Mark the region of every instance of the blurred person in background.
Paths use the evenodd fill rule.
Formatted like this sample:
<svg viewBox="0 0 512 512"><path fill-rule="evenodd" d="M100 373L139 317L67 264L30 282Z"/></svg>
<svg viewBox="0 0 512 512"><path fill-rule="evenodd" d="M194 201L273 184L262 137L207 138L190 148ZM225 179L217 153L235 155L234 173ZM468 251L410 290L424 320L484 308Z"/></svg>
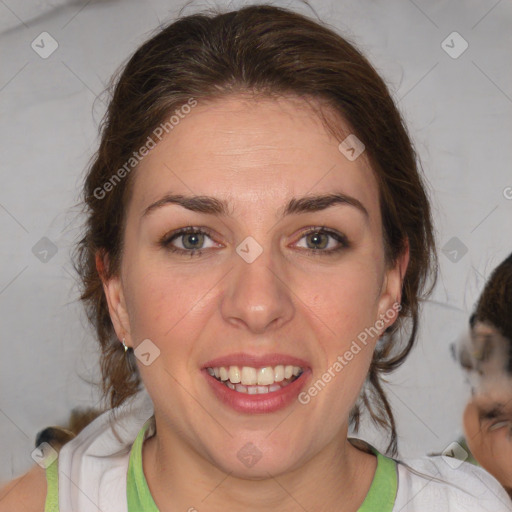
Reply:
<svg viewBox="0 0 512 512"><path fill-rule="evenodd" d="M463 417L464 438L458 441L467 453L467 461L483 467L497 479L512 498L512 252L492 273L487 282L469 322L470 326L469 334L460 345L458 355L459 362L466 371L471 384L472 395L464 410Z"/></svg>

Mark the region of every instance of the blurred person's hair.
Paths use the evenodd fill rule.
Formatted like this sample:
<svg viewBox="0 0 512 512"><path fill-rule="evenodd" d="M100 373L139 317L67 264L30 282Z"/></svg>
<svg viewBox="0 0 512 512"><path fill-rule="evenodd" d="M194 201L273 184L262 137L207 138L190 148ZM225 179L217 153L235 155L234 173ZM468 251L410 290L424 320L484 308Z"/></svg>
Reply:
<svg viewBox="0 0 512 512"><path fill-rule="evenodd" d="M504 375L512 378L512 253L494 269L487 281L469 321L470 331L469 343L464 344L460 349L459 358L462 366L469 371L474 371L483 378Z"/></svg>

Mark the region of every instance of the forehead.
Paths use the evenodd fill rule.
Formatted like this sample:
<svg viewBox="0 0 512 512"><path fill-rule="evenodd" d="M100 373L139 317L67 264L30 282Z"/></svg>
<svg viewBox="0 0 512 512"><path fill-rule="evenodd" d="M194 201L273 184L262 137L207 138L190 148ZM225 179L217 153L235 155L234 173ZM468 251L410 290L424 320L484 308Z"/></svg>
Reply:
<svg viewBox="0 0 512 512"><path fill-rule="evenodd" d="M377 184L364 152L355 161L350 161L338 148L341 141L327 130L320 118L319 105L296 98L254 98L243 95L234 95L213 101L201 102L182 118L143 159L136 170L133 199L137 210L158 199L162 193L177 193L189 195L211 195L228 199L233 206L233 212L264 204L278 209L286 198L299 195L341 192L353 196L363 203L373 219L378 218L378 191ZM347 124L340 119L338 123L344 136L351 134Z"/></svg>

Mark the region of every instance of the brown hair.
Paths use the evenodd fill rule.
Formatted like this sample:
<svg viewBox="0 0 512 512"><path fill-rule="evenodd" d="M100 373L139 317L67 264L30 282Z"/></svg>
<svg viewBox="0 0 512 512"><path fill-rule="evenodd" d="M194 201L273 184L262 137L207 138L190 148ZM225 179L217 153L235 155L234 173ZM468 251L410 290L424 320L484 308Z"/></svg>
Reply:
<svg viewBox="0 0 512 512"><path fill-rule="evenodd" d="M104 398L109 397L111 409L117 407L141 388L141 381L131 348L126 354L114 331L95 261L96 253L108 255L105 278L117 274L122 253L123 222L135 170L107 190L104 186L144 143L155 128L193 97L198 101L214 100L233 93L293 96L307 100L319 100L344 119L352 131L366 146L365 152L378 181L387 263L393 263L409 243L410 262L404 279L400 314L375 351L364 388L350 416L351 423L358 431L362 401L374 422L390 431L388 453L397 454L395 423L390 405L382 388L380 376L394 370L402 364L415 342L420 302L429 276L434 278L425 296L431 292L437 275L437 264L430 206L423 181L417 168L416 155L403 122L384 82L364 56L351 44L331 29L302 15L280 7L260 3L226 13L209 11L183 17L161 29L139 48L111 82L111 99L101 126L101 143L88 170L83 191L87 217L85 234L77 246L75 266L83 282L82 299L101 346L102 389ZM338 137L342 133L339 123L320 112L326 128ZM407 316L412 322L405 344L399 341L396 335Z"/></svg>
<svg viewBox="0 0 512 512"><path fill-rule="evenodd" d="M477 303L476 307L469 320L470 327L474 334L477 323L481 322L493 327L502 336L506 347L501 347L503 352L496 353L496 340L492 340L493 336L486 336L482 353L479 358L482 362L492 357L504 358L504 369L512 378L512 253L494 269L486 283ZM479 367L479 361L472 361L465 348L459 355L462 366L469 370Z"/></svg>

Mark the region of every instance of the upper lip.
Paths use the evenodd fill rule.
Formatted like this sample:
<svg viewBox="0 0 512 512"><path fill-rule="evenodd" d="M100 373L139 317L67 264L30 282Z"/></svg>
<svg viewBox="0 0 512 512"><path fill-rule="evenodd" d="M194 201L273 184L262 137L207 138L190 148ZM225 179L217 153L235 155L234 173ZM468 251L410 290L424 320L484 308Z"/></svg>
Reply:
<svg viewBox="0 0 512 512"><path fill-rule="evenodd" d="M218 357L207 362L203 365L203 368L208 368L236 366L242 367L244 366L258 368L275 366L280 365L287 365L298 366L304 369L308 367L309 363L303 359L289 355L276 353L261 355L256 355L245 353L234 353L224 356Z"/></svg>

